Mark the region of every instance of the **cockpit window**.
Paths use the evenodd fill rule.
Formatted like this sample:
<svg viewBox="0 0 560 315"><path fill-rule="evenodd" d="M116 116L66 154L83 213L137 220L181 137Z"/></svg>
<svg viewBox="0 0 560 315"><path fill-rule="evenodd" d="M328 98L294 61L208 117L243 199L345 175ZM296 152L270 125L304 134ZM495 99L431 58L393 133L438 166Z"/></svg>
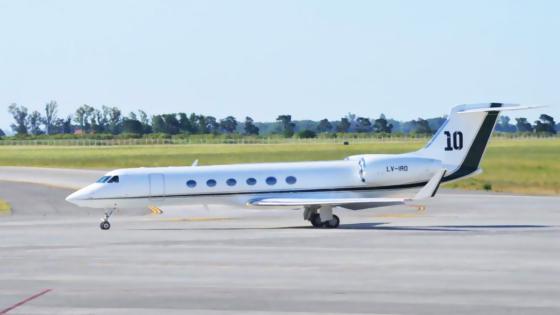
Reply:
<svg viewBox="0 0 560 315"><path fill-rule="evenodd" d="M113 176L109 181L108 179L108 183L119 183L119 176Z"/></svg>
<svg viewBox="0 0 560 315"><path fill-rule="evenodd" d="M104 183L108 181L111 177L112 176L104 176L100 178L97 181L97 183Z"/></svg>

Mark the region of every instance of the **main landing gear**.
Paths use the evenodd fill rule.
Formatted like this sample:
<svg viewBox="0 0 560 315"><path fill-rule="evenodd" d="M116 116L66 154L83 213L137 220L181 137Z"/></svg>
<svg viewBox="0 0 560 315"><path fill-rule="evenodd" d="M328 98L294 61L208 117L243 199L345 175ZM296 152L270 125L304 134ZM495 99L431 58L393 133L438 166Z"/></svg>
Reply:
<svg viewBox="0 0 560 315"><path fill-rule="evenodd" d="M310 221L313 227L318 228L335 228L339 227L340 221L339 216L333 215L332 210L332 206L323 206L321 207L305 207L304 214L304 219Z"/></svg>
<svg viewBox="0 0 560 315"><path fill-rule="evenodd" d="M106 211L104 216L101 220L100 226L101 230L109 230L111 226L110 222L109 224L109 219L115 209L114 208Z"/></svg>

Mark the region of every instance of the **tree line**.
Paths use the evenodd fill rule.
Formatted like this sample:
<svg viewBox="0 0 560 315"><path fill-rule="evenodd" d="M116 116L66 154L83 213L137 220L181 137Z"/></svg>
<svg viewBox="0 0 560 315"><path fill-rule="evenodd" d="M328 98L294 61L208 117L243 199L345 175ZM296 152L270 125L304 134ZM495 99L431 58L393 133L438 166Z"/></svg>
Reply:
<svg viewBox="0 0 560 315"><path fill-rule="evenodd" d="M382 114L376 119L358 116L351 113L335 121L330 121L326 118L319 121L294 121L291 115L279 115L275 122L255 122L250 116L241 121L232 116L219 119L215 117L192 113L188 114L183 112L154 115L150 116L142 110L124 115L118 107L103 106L99 109L89 105L81 105L74 113L60 118L56 101L50 101L43 106L42 111L30 110L26 107L13 103L7 109L13 118L12 131L19 137L46 135L79 135L83 136L100 135L119 135L127 137L136 137L150 135L233 135L231 134L254 136L275 134L287 137L313 138L320 134L350 133L411 134L432 134L444 123L445 117L412 120L403 122L387 118ZM560 127L551 116L543 114L532 125L527 118L515 118L515 125L508 116L501 116L496 126L496 131L512 133L518 132L556 134ZM0 137L6 136L4 132L0 129Z"/></svg>

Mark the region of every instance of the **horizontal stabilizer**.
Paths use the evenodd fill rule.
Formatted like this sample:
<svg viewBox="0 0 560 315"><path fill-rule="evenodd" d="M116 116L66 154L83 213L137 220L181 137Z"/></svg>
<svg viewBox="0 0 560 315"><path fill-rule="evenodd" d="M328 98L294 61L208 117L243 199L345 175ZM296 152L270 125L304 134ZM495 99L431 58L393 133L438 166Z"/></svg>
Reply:
<svg viewBox="0 0 560 315"><path fill-rule="evenodd" d="M457 112L461 114L470 113L478 113L480 112L499 111L524 110L531 109L543 108L547 106L531 105L524 105L524 106L517 104L502 104L502 106L500 107L490 107L476 108L460 110Z"/></svg>

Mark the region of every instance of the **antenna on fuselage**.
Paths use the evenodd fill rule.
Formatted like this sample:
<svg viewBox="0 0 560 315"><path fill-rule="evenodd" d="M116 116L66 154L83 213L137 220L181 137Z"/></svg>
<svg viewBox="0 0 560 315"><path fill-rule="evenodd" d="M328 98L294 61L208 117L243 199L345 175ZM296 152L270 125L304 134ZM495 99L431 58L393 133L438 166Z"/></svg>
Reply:
<svg viewBox="0 0 560 315"><path fill-rule="evenodd" d="M195 167L199 165L198 164L199 160L197 158L195 161L194 160L191 166L191 167Z"/></svg>

